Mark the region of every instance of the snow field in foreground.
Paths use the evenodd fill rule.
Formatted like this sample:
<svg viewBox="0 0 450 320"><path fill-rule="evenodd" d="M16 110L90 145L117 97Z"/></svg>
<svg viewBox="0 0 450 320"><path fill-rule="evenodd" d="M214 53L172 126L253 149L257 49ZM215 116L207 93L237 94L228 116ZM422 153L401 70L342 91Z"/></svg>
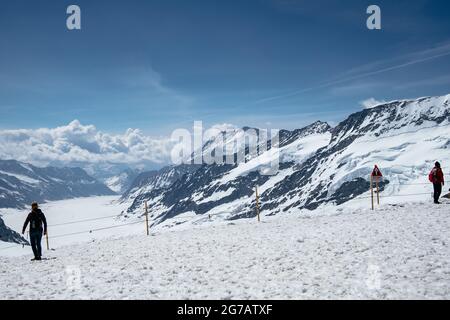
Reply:
<svg viewBox="0 0 450 320"><path fill-rule="evenodd" d="M332 299L366 298L401 299L450 299L450 249L449 245L450 215L450 202L438 206L421 203L402 205L383 205L375 211L349 209L338 215L304 217L292 215L269 218L258 224L254 219L190 229L158 232L149 237L137 235L114 239L98 239L88 243L62 247L50 252L50 260L34 263L29 261L31 256L0 258L0 299L242 299L306 299L315 298Z"/></svg>

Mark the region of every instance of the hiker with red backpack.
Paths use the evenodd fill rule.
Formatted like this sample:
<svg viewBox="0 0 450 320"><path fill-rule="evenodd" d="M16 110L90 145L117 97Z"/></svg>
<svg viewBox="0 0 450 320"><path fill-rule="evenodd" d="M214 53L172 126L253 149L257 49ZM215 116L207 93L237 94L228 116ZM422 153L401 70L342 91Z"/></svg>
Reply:
<svg viewBox="0 0 450 320"><path fill-rule="evenodd" d="M435 166L432 170L429 175L429 180L432 184L433 182L434 194L434 203L436 204L440 204L439 199L441 195L442 191L442 186L444 186L444 175L439 162L435 162Z"/></svg>

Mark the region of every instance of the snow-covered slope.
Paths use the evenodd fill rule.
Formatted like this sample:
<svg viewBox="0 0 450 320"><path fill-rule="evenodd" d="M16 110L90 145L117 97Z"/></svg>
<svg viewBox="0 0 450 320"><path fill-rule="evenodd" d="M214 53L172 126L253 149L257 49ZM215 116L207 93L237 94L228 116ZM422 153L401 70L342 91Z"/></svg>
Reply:
<svg viewBox="0 0 450 320"><path fill-rule="evenodd" d="M278 172L273 176L261 175L258 169L272 161L276 153L271 149L238 165L204 165L196 167L155 192L151 184L144 183L128 194L127 201L133 201L126 214L142 212L143 201L148 200L153 223L157 224L180 215L217 215L225 219L236 219L255 216L255 186L259 187L262 215L271 215L286 211L313 210L324 205L351 205L358 196L366 197L369 189L368 177L374 165L378 164L386 177L381 186L382 196L396 202L406 195L418 199L428 199L430 190L427 175L436 160L440 160L446 170L446 164L450 163L450 94L446 96L394 101L352 114L335 128L331 128L325 123L317 122L305 128L293 131L281 130L279 152L280 166ZM203 147L203 152L209 152L220 139L214 138ZM157 178L160 173L153 173Z"/></svg>
<svg viewBox="0 0 450 320"><path fill-rule="evenodd" d="M293 172L295 167L299 165L319 149L327 145L331 137L330 128L326 123L318 122L300 130L290 131L284 130L279 133L279 148L271 148L266 152L254 157L248 157L247 162L233 165L229 164L197 165L183 165L169 168L162 171L153 173L153 177L150 183L145 181L137 186L132 192L126 195L127 199L134 201L126 212L131 213L141 212L143 203L147 200L151 209L152 219L158 223L182 213L191 212L203 214L224 204L237 203L241 206L250 207L255 186L259 185L263 191ZM259 169L270 163L275 150L280 154L280 169L275 176L260 175ZM157 180L166 175L166 170L182 172L162 188L155 189L152 181ZM208 147L203 150L213 150L209 141Z"/></svg>
<svg viewBox="0 0 450 320"><path fill-rule="evenodd" d="M166 192L175 182L183 177L187 174L195 172L199 166L195 165L181 165L177 166L172 166L166 167L158 171L154 171L144 172L138 175L129 188L122 196L120 200L121 203L128 203L130 207L128 211L131 212L143 204L144 201L150 197L156 198Z"/></svg>
<svg viewBox="0 0 450 320"><path fill-rule="evenodd" d="M414 203L407 205L384 205L375 212L368 210L327 210L325 215L319 211L309 215L284 215L264 218L260 224L254 218L232 222L210 223L174 231L163 230L158 226L149 237L142 235L105 239L44 252L44 257L51 259L31 264L30 256L0 259L0 299L270 299L450 299L450 251L448 237L450 227L449 202L438 207L431 204Z"/></svg>
<svg viewBox="0 0 450 320"><path fill-rule="evenodd" d="M118 194L122 194L128 190L131 186L134 181L138 176L141 172L137 170L128 169L123 171L117 175L104 179L103 181L107 187L113 191Z"/></svg>
<svg viewBox="0 0 450 320"><path fill-rule="evenodd" d="M444 167L450 163L450 95L440 97L432 97L415 100L395 101L353 114L332 130L332 137L328 146L309 159L295 172L263 195L262 200L264 204L263 209L276 208L286 210L302 208L314 209L322 204L330 202L340 204L350 200L357 196L367 192L369 188L368 177L374 165L378 164L385 176L382 197L396 197L409 194L422 194L416 196L422 199L428 198L429 185L427 177L436 160L442 161Z"/></svg>
<svg viewBox="0 0 450 320"><path fill-rule="evenodd" d="M84 170L77 168L38 167L28 164L12 160L0 160L0 208L22 208L29 205L32 201L36 201L40 202L98 195L112 195L114 192L87 174Z"/></svg>

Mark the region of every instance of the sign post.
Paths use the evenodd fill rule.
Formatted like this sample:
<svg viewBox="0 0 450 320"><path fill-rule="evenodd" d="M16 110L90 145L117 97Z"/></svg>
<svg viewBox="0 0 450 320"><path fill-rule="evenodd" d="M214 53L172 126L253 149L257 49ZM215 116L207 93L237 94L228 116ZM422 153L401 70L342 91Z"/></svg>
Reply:
<svg viewBox="0 0 450 320"><path fill-rule="evenodd" d="M373 187L373 177L371 174L370 179L370 184L371 200L371 209L374 210L374 202Z"/></svg>
<svg viewBox="0 0 450 320"><path fill-rule="evenodd" d="M377 199L377 205L381 204L380 203L379 188L379 178L376 178L375 181L376 185Z"/></svg>
<svg viewBox="0 0 450 320"><path fill-rule="evenodd" d="M148 237L149 235L149 231L148 216L148 208L147 201L145 201L145 213L146 229L146 233Z"/></svg>
<svg viewBox="0 0 450 320"><path fill-rule="evenodd" d="M380 170L377 165L375 165L370 177L371 198L372 204L372 210L374 210L374 206L373 187L373 183L374 181L376 185L377 201L377 205L381 204L380 203L379 187L379 183L383 176Z"/></svg>

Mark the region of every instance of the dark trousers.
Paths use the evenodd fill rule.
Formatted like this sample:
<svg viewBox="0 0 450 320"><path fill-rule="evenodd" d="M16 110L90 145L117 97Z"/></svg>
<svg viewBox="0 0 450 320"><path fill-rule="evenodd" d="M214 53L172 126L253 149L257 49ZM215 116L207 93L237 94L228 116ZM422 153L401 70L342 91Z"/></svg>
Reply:
<svg viewBox="0 0 450 320"><path fill-rule="evenodd" d="M30 234L30 241L31 245L35 258L40 258L42 250L41 247L42 231L31 231Z"/></svg>
<svg viewBox="0 0 450 320"><path fill-rule="evenodd" d="M442 191L442 184L440 183L435 183L433 184L434 188L434 202L437 203L441 195Z"/></svg>

